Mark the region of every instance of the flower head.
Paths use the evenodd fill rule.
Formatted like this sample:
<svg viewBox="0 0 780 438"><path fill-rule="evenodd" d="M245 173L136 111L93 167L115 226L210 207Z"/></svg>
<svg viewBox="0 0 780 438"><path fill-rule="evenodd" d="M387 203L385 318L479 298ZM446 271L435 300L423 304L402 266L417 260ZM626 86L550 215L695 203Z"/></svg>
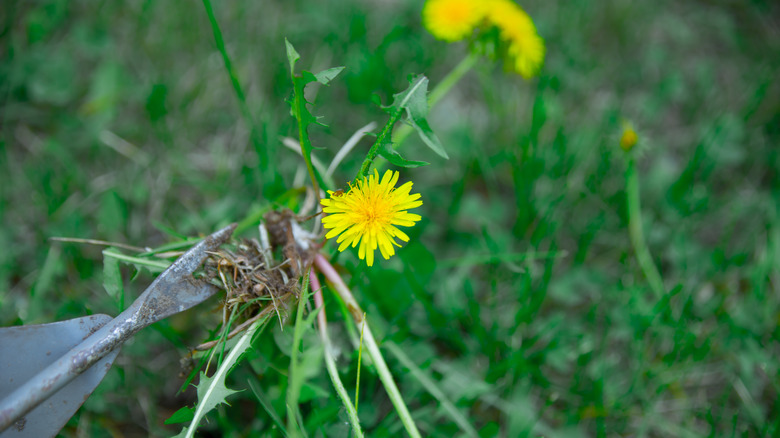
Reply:
<svg viewBox="0 0 780 438"><path fill-rule="evenodd" d="M498 28L501 39L508 44L507 52L511 60L512 69L526 78L530 78L537 73L543 62L545 54L544 40L539 36L532 20L528 14L513 1L509 0L489 0L486 9L487 21Z"/></svg>
<svg viewBox="0 0 780 438"><path fill-rule="evenodd" d="M498 28L499 38L506 44L507 60L510 68L527 79L536 75L543 64L545 53L544 41L538 34L535 26L529 15L512 0L427 0L422 12L424 25L436 38L451 42L463 39L473 33L474 29Z"/></svg>
<svg viewBox="0 0 780 438"><path fill-rule="evenodd" d="M398 171L386 171L380 182L379 175L375 168L374 174L360 180L346 193L336 193L328 190L330 198L321 200L324 212L329 214L322 219L323 226L329 230L325 237L329 239L338 236L339 251L343 251L350 246L355 247L360 244L358 254L361 260L365 259L369 267L373 265L374 251L378 248L385 260L396 253L392 245L401 246L395 239L397 237L406 243L410 238L396 226L411 227L422 217L406 211L421 206L420 194L410 194L412 182L405 183L398 188L394 187L399 177Z"/></svg>
<svg viewBox="0 0 780 438"><path fill-rule="evenodd" d="M624 120L622 134L620 140L620 145L623 150L627 152L631 150L635 146L638 141L638 136L631 123Z"/></svg>
<svg viewBox="0 0 780 438"><path fill-rule="evenodd" d="M470 0L428 0L425 5L422 12L424 25L436 38L451 42L460 40L468 36L484 17L484 13L480 1Z"/></svg>

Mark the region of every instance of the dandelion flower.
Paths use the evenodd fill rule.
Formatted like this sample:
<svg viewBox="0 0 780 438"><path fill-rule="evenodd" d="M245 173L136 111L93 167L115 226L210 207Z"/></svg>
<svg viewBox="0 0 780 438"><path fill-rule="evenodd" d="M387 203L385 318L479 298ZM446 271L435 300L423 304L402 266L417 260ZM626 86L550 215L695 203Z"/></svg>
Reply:
<svg viewBox="0 0 780 438"><path fill-rule="evenodd" d="M395 238L408 242L409 237L396 226L411 227L422 217L406 211L421 206L420 194L410 194L413 182L407 182L398 188L394 187L399 177L398 172L386 171L380 182L379 175L375 168L374 174L361 180L346 193L337 193L329 191L329 199L322 199L323 211L329 215L321 220L328 232L325 237L330 240L338 235L339 251L343 251L350 246L355 247L359 244L358 256L361 260L365 259L368 266L373 266L374 251L378 248L385 260L396 253L392 245L401 246Z"/></svg>
<svg viewBox="0 0 780 438"><path fill-rule="evenodd" d="M527 79L536 75L543 64L545 53L544 40L539 36L530 16L511 0L490 0L486 7L486 15L487 21L499 28L500 38L508 43L507 53L511 59L511 65L512 69Z"/></svg>
<svg viewBox="0 0 780 438"><path fill-rule="evenodd" d="M473 30L484 19L484 12L482 1L478 0L428 0L425 5L422 12L424 26L428 29L433 36L439 39L451 42L460 40L471 34Z"/></svg>
<svg viewBox="0 0 780 438"><path fill-rule="evenodd" d="M627 152L631 150L636 144L638 140L638 136L631 123L629 122L623 122L623 131L620 140L620 145L623 150Z"/></svg>

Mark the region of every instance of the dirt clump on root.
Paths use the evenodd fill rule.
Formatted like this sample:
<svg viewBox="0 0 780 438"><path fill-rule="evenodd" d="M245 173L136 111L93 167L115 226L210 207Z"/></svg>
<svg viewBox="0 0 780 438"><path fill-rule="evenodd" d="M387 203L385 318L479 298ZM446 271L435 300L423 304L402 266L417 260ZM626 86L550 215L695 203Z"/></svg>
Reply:
<svg viewBox="0 0 780 438"><path fill-rule="evenodd" d="M232 328L226 339L229 339L246 329L254 322L275 312L282 324L288 318L290 309L300 296L300 282L303 274L310 269L314 256L319 248L314 235L304 230L300 225L300 219L290 210L267 212L260 227L260 239L245 239L223 246L209 256L204 264L203 271L208 280L226 291L223 312L223 326L227 326L230 319ZM224 339L219 339L196 346L195 350L208 350Z"/></svg>

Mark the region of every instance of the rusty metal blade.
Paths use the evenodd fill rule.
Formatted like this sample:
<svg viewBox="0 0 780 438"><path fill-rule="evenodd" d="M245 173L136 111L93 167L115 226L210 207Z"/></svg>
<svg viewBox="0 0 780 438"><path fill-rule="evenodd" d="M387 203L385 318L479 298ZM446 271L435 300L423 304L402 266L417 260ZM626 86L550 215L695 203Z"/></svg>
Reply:
<svg viewBox="0 0 780 438"><path fill-rule="evenodd" d="M4 397L0 397L0 431L4 431L25 414L57 392L71 381L118 348L121 344L138 331L152 323L178 312L188 309L213 295L217 288L201 280L195 280L191 275L205 259L210 251L214 251L231 236L237 224L232 224L208 236L184 254L159 276L130 307L80 343L61 355L53 355L46 367ZM25 366L17 362L15 366Z"/></svg>
<svg viewBox="0 0 780 438"><path fill-rule="evenodd" d="M100 314L47 324L0 328L0 399L4 398L50 364L52 360L64 354L113 319L109 316ZM120 350L116 349L92 367L73 380L52 396L14 423L4 432L0 433L0 438L42 438L55 436L84 402L103 378Z"/></svg>
<svg viewBox="0 0 780 438"><path fill-rule="evenodd" d="M136 309L135 314L138 319L136 324L141 328L174 314L181 312L203 301L215 293L219 288L201 281L192 278L193 273L203 262L208 257L208 253L217 250L220 245L228 240L237 224L232 224L208 236L174 262L164 273L157 277L154 281L123 315Z"/></svg>

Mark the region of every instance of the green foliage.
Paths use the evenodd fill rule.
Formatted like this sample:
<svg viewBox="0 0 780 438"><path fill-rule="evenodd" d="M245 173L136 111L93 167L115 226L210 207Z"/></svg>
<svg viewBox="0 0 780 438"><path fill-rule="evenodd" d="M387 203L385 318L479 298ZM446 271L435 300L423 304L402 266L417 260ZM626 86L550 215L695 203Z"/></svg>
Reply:
<svg viewBox="0 0 780 438"><path fill-rule="evenodd" d="M301 58L291 43L285 38L287 55L293 86L293 95L290 101L292 116L296 119L301 149L315 192L318 193L320 185L324 186L321 176L312 164L312 146L308 131L309 126L313 124L327 127L318 121L318 117L313 116L308 109L305 94L306 85L315 81L325 86L342 71L345 67L336 67L327 69L316 74L304 70L300 76L295 74L295 64Z"/></svg>
<svg viewBox="0 0 780 438"><path fill-rule="evenodd" d="M319 351L315 349L308 349L302 353L300 349L304 332L311 327L314 319L319 310L312 312L304 319L303 309L309 301L309 272L303 276L303 284L301 290L301 298L298 302L296 320L290 352L290 363L288 389L287 388L288 431L293 432L293 436L299 436L302 432L298 429L301 416L298 406L303 385L307 374L301 371L316 368L316 364L320 362L321 356Z"/></svg>
<svg viewBox="0 0 780 438"><path fill-rule="evenodd" d="M124 287L119 265L119 259L115 256L119 254L114 248L109 248L103 251L103 286L107 293L117 302L117 306L120 312L124 310Z"/></svg>
<svg viewBox="0 0 780 438"><path fill-rule="evenodd" d="M403 111L407 117L405 121L413 126L426 146L445 159L449 158L436 135L434 134L427 121L428 111L428 84L429 80L424 76L418 75L410 78L410 87L404 91L393 96L393 102L387 109L391 114Z"/></svg>
<svg viewBox="0 0 780 438"><path fill-rule="evenodd" d="M266 317L253 323L230 350L213 375L209 377L206 373L201 372L197 389L198 402L196 406L190 410L191 414L185 410L178 411L167 421L171 423L185 421L190 418L190 425L183 428L178 436L189 438L193 437L202 419L212 410L221 404L228 404L226 398L240 391L227 388L225 378L242 356L251 346L252 339L256 332L263 330L269 321Z"/></svg>
<svg viewBox="0 0 780 438"><path fill-rule="evenodd" d="M780 430L778 329L780 261L780 70L772 21L778 7L771 2L538 2L523 4L545 39L548 55L540 78L527 82L484 58L470 57L465 43L448 44L430 37L420 23L421 2L222 2L215 2L210 14L188 3L63 1L7 2L0 76L0 247L0 325L40 323L97 313L116 314L117 302L106 290L120 291L116 266L125 276L126 302L143 290L168 263L153 256L187 247L181 237L208 233L231 221L241 221L243 237L254 237L263 213L282 205L300 211L306 184L301 157L280 146L280 137L300 137L298 121L290 115L291 70L281 42L287 36L315 72L334 64L347 67L328 87L311 85L332 75L297 72L304 109L326 116L308 133L312 154L326 165L355 131L372 120L382 125L391 117L370 99L386 103L409 86L406 74L420 71L430 80L427 120L451 159L444 161L420 136L408 136L396 157L388 134L375 150L401 167L416 159L433 164L401 171L422 195L421 221L397 256L367 268L346 252L333 261L369 317L373 333L422 436L468 436L465 421L481 436L776 436ZM172 436L182 427L164 424L167 417L192 422L199 395L193 386L176 395L189 373L188 348L219 336L223 317L216 299L141 332L122 349L122 358L63 431L61 436ZM285 436L293 326L274 321L226 374L223 386L237 391L199 422L199 436ZM297 423L308 436L349 436L347 413L316 350L322 347L315 331L303 327L299 352L316 354L302 369ZM623 118L633 121L641 140L635 163L644 243L668 293L656 299L630 239L624 156L618 145ZM359 420L367 437L393 437L405 434L372 363L364 353L359 389ZM350 323L349 309L325 293L335 369L351 400L355 394L360 331ZM344 188L360 170L369 145L379 137L361 141L333 173L334 186ZM49 239L57 236L99 239L156 249L143 254ZM464 66L444 94L434 93L457 66ZM411 125L389 126L395 133L416 131ZM395 119L410 118L409 109L402 109Z"/></svg>
<svg viewBox="0 0 780 438"><path fill-rule="evenodd" d="M379 155L388 160L392 164L399 167L410 168L414 168L431 164L424 161L418 161L408 160L402 157L400 153L393 149L389 143L385 143L379 147Z"/></svg>
<svg viewBox="0 0 780 438"><path fill-rule="evenodd" d="M378 136L376 141L369 151L356 177L355 182L367 176L370 168L376 157L380 155L394 165L407 168L413 168L430 164L423 161L414 161L406 159L393 149L391 140L393 128L403 113L407 114L406 121L417 130L425 144L442 157L448 158L437 137L430 128L426 119L428 111L428 94L427 89L428 79L421 75L411 77L410 85L405 91L395 94L393 102L390 106L383 108L390 114L390 118Z"/></svg>

